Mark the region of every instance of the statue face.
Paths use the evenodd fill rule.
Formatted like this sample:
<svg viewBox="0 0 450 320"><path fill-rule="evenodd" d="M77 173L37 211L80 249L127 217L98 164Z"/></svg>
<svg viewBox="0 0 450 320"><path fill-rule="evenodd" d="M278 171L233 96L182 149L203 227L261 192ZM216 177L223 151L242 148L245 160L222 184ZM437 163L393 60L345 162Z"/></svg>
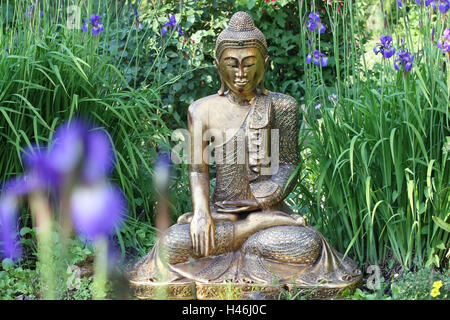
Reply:
<svg viewBox="0 0 450 320"><path fill-rule="evenodd" d="M263 80L268 60L268 56L265 60L258 49L254 47L250 47L248 48L228 48L224 50L218 62L218 69L223 81L233 92L239 95L245 95L254 93L259 83Z"/></svg>

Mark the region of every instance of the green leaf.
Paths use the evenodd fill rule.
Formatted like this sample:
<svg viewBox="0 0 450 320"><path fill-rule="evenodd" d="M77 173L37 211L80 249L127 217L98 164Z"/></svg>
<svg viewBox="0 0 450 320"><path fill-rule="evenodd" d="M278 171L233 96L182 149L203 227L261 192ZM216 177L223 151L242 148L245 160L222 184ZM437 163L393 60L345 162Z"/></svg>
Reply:
<svg viewBox="0 0 450 320"><path fill-rule="evenodd" d="M435 247L441 250L445 250L446 248L445 244L443 243L445 242L442 242L440 243Z"/></svg>
<svg viewBox="0 0 450 320"><path fill-rule="evenodd" d="M20 234L22 236L23 236L32 232L32 229L27 227L23 227L22 229L21 227Z"/></svg>
<svg viewBox="0 0 450 320"><path fill-rule="evenodd" d="M5 270L9 270L13 268L14 266L14 262L9 258L5 258L4 260L3 258L2 264L2 268Z"/></svg>
<svg viewBox="0 0 450 320"><path fill-rule="evenodd" d="M433 216L432 217L433 221L441 228L446 231L449 232L450 232L450 224L449 224L445 222L441 219L439 217Z"/></svg>

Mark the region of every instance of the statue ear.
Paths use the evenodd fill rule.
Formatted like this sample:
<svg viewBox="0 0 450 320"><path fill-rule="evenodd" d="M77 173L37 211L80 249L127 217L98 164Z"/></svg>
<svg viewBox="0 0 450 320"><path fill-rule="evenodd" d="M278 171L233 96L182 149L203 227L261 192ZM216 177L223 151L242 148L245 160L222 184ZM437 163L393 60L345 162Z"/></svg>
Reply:
<svg viewBox="0 0 450 320"><path fill-rule="evenodd" d="M222 78L222 76L220 72L219 65L219 63L217 59L215 59L215 63L218 71L221 83L221 86L219 90L218 89L218 94L219 96L223 96L226 89L225 84Z"/></svg>

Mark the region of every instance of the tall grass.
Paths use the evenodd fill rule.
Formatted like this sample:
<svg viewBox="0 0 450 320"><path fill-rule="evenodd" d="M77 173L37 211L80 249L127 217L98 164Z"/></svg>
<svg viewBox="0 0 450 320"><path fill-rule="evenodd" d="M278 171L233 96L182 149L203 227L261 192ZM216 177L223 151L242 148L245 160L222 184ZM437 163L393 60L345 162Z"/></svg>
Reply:
<svg viewBox="0 0 450 320"><path fill-rule="evenodd" d="M104 13L102 19L106 30L96 38L89 32L85 33L80 29L72 29L68 27L67 1L57 0L39 0L34 12L30 12L30 2L3 0L1 4L0 17L1 25L0 34L0 183L23 172L20 155L24 148L32 144L48 143L58 123L81 113L93 120L110 134L116 149L116 170L113 177L123 190L128 200L131 219L141 212L151 218L153 195L150 183L153 159L161 146L168 145L170 132L162 118L167 112L160 104L159 90L165 83L154 82L138 89L130 86L124 78L123 71L117 68L120 52L111 52L103 49L116 34L110 31L112 21L121 19L118 9L108 1L75 1L81 8L82 17L88 18L92 13ZM124 247L120 232L118 235L123 250ZM26 225L28 217L26 213L23 217ZM40 18L39 11L43 13Z"/></svg>
<svg viewBox="0 0 450 320"><path fill-rule="evenodd" d="M448 17L434 13L431 7L419 7L414 3L404 3L403 10L395 6L386 21L383 35L392 34L398 52L401 37L405 38L405 47L414 54L414 67L409 73L398 72L393 69L393 59L381 59L376 66L369 66L364 57L364 31L355 20L359 2L345 1L341 13L337 13L337 2L326 10L330 20L334 43L328 54L336 64L336 82L332 87L325 84L318 67L305 65L307 110L304 114L308 125L307 165L315 174L313 191L308 198L313 220L339 250L353 257L362 264L382 263L386 257L387 251L391 250L396 260L406 267L424 262L438 266L449 263L445 258L449 243L449 234L445 227L450 215L449 169L448 158L449 140L450 70L448 62L436 46L436 40L448 24ZM299 0L300 11L307 15L311 9L303 6ZM397 20L397 29L388 21L393 15ZM420 36L413 39L411 29L419 30ZM327 98L334 92L338 97L335 103ZM417 14L420 19L409 19L407 12ZM320 38L316 37L312 45L320 48ZM318 102L322 105L318 113L314 107ZM435 33L434 42L430 36L433 28ZM301 29L301 36L306 38L306 31ZM437 19L426 19L435 15ZM424 24L419 28L419 20Z"/></svg>

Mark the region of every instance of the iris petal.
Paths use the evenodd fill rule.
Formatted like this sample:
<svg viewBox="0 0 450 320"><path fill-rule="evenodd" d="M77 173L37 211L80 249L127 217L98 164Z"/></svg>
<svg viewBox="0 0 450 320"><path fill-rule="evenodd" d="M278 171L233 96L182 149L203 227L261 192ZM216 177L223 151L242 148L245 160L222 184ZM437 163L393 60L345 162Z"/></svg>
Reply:
<svg viewBox="0 0 450 320"><path fill-rule="evenodd" d="M74 227L76 232L87 240L93 240L100 236L106 236L112 233L116 227L118 227L124 218L126 210L126 201L120 190L115 185L102 181L94 185L86 186L79 186L75 187L70 200L70 210Z"/></svg>
<svg viewBox="0 0 450 320"><path fill-rule="evenodd" d="M66 122L59 126L54 135L53 144L49 153L49 161L51 161L51 165L55 170L63 175L74 171L76 167L82 159L83 151L83 139L87 129L86 125L82 122L78 121L74 121L70 122Z"/></svg>
<svg viewBox="0 0 450 320"><path fill-rule="evenodd" d="M311 62L311 54L309 54L306 59L307 64L310 64Z"/></svg>
<svg viewBox="0 0 450 320"><path fill-rule="evenodd" d="M20 245L18 236L17 213L18 211L17 202L15 198L11 196L2 196L0 199L0 251L1 255L5 258L9 258L14 261L16 261L20 258L22 253L22 249Z"/></svg>
<svg viewBox="0 0 450 320"><path fill-rule="evenodd" d="M81 177L84 183L92 183L106 177L112 170L114 162L114 158L113 147L107 134L102 130L95 130L87 133L85 139L85 152L83 165L81 173Z"/></svg>

